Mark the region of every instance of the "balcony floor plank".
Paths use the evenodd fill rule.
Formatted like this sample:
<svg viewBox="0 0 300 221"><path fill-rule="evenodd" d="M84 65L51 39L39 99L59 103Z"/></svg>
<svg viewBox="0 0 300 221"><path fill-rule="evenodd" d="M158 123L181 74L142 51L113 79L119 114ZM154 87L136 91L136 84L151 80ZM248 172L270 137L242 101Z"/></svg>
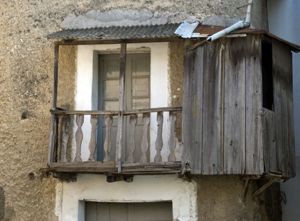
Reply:
<svg viewBox="0 0 300 221"><path fill-rule="evenodd" d="M110 173L117 174L117 170L116 165L114 161L104 162L94 161L88 162L71 162L65 163L61 162L55 163L51 163L49 166L49 170L53 172L82 173ZM121 174L130 174L134 175L143 174L168 174L181 173L182 165L180 161L174 162L163 162L157 163L153 162L149 163L126 163L122 164Z"/></svg>

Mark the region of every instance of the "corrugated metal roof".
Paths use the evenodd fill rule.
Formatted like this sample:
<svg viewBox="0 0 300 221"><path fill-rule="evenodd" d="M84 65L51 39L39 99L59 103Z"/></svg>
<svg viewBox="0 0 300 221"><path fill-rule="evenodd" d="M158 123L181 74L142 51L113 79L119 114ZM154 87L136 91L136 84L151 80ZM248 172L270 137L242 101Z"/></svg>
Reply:
<svg viewBox="0 0 300 221"><path fill-rule="evenodd" d="M152 25L130 26L122 26L102 27L86 29L67 29L49 34L47 37L48 39L65 40L85 41L92 40L134 40L141 39L159 39L179 37L175 33L175 31L180 24L181 23L174 23L172 24ZM244 29L238 30L228 35L237 34L262 34L279 41L289 46L292 50L296 52L300 51L300 46L287 41L276 36L270 33L263 30L258 30L246 28ZM195 30L194 33L199 33L202 39L207 37L225 28L224 27L203 25L200 24Z"/></svg>
<svg viewBox="0 0 300 221"><path fill-rule="evenodd" d="M152 25L134 26L126 26L102 27L86 29L68 29L49 34L47 37L48 39L67 40L115 40L138 39L164 38L174 37L178 36L174 33L179 24L177 23L175 24Z"/></svg>

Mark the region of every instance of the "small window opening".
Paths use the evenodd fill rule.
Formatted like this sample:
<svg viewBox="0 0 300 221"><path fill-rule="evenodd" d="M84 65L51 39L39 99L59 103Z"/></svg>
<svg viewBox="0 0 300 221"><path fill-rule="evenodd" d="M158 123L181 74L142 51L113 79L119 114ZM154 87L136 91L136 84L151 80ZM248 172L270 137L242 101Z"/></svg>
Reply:
<svg viewBox="0 0 300 221"><path fill-rule="evenodd" d="M272 68L273 64L272 57L272 45L270 42L266 41L262 41L262 77L263 103L263 107L270 110L274 110L274 106L273 89L273 77Z"/></svg>

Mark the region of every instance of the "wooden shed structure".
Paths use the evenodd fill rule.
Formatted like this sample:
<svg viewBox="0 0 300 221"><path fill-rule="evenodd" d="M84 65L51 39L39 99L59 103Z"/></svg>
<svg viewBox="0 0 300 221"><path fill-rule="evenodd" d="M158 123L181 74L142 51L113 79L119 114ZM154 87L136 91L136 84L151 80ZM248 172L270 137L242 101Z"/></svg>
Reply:
<svg viewBox="0 0 300 221"><path fill-rule="evenodd" d="M192 174L213 175L231 174L240 175L277 175L286 178L295 176L295 160L293 114L293 104L292 55L291 51L299 51L298 47L282 40L268 33L251 30L238 31L244 34L223 38L214 42L207 42L198 46L187 49L185 62L183 110L183 136L186 155L186 161L190 163Z"/></svg>

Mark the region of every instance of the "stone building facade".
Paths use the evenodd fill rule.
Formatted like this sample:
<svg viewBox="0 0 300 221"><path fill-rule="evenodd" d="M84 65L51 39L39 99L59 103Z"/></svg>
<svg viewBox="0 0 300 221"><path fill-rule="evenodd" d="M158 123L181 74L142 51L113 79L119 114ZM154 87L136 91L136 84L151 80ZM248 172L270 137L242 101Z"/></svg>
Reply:
<svg viewBox="0 0 300 221"><path fill-rule="evenodd" d="M61 195L63 190L62 185L75 191L84 177L79 177L77 182L64 184L46 173L50 125L50 116L53 64L53 45L51 41L47 40L46 35L59 29L62 22L67 16L83 14L91 10L130 9L147 9L152 11L176 13L180 12L195 16L201 20L211 16L218 15L233 17L244 17L245 9L237 9L237 6L245 3L237 0L229 1L214 0L192 1L177 1L139 0L134 1L124 0L117 1L95 0L81 0L51 1L33 0L23 1L19 0L11 1L4 0L0 4L0 30L0 141L0 220L14 221L21 220L47 220L51 221L62 220ZM270 214L268 209L279 205L269 205L268 199L279 198L272 192L266 192L266 198L258 199L253 199L251 195L243 196L245 180L238 177L199 177L190 182L185 181L173 176L166 176L160 180L167 182L174 181L179 188L185 188L192 193L190 197L192 220L275 220L276 214ZM68 47L61 51L60 64L65 79L61 79L61 89L63 93L70 93L72 86L70 79L75 72L76 48ZM253 22L255 27L265 27L263 1L256 0L253 9L256 18ZM169 45L169 50L173 51L183 46ZM72 105L72 99L63 101L59 99L60 103ZM250 185L250 192L254 190L258 184L254 183ZM148 178L140 177L136 181L143 183ZM99 185L108 186L101 180L97 180ZM123 183L119 183L120 189L125 188ZM178 72L178 68L170 69L170 71ZM172 90L176 96L176 86ZM71 54L75 59L69 59ZM95 179L92 176L85 179ZM67 87L63 86L68 82ZM179 59L175 57L171 59Z"/></svg>

